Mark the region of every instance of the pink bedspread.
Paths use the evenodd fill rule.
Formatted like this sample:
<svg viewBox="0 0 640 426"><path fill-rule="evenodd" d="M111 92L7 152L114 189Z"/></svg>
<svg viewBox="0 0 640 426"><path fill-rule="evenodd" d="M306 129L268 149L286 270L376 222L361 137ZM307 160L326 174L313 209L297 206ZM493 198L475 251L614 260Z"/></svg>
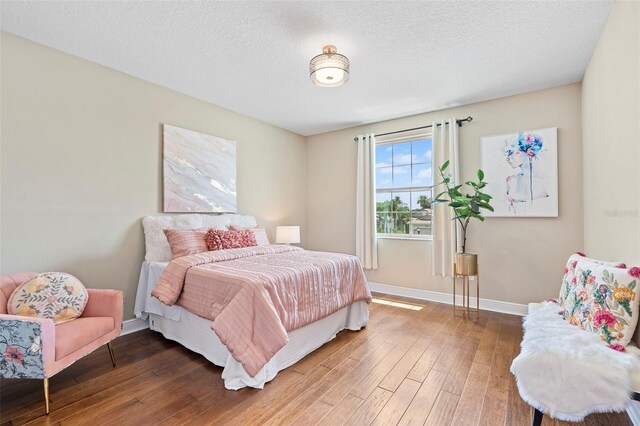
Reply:
<svg viewBox="0 0 640 426"><path fill-rule="evenodd" d="M167 305L177 304L195 314L213 320L212 328L235 359L241 363L250 376L255 376L262 368L288 341L287 333L328 316L356 301L371 301L371 296L365 276L358 258L354 256L333 253L306 251L300 248L291 246L274 245L207 252L178 258L170 262L151 294Z"/></svg>

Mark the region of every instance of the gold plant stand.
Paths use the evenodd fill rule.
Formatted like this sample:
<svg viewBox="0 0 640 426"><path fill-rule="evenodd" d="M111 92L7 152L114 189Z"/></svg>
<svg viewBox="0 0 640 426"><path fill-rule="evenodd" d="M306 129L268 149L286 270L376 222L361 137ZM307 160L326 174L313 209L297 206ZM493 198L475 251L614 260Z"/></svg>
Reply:
<svg viewBox="0 0 640 426"><path fill-rule="evenodd" d="M470 306L470 277L474 276L476 281L476 309L475 307L476 318L480 317L479 302L479 269L476 254L464 253L456 253L453 269L453 285L452 289L453 301L453 311L454 315L458 312L462 312L463 316L470 317L472 310ZM462 278L462 307L456 306L456 285L459 277Z"/></svg>

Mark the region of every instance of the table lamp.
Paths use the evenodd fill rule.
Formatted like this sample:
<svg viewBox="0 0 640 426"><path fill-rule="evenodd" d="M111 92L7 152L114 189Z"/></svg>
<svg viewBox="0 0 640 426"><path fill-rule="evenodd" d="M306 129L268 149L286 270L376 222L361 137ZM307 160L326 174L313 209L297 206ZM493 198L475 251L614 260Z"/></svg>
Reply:
<svg viewBox="0 0 640 426"><path fill-rule="evenodd" d="M281 244L285 244L300 243L300 226L276 226L276 243Z"/></svg>

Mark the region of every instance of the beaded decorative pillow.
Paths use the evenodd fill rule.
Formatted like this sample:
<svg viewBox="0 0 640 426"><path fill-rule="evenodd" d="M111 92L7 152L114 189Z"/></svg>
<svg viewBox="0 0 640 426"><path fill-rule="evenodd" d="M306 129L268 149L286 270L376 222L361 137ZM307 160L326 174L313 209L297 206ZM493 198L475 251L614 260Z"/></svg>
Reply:
<svg viewBox="0 0 640 426"><path fill-rule="evenodd" d="M232 230L242 231L245 230L251 231L254 235L256 241L255 245L260 246L266 246L270 245L270 243L265 229L263 226L249 227L241 227L233 225L229 225L229 229Z"/></svg>
<svg viewBox="0 0 640 426"><path fill-rule="evenodd" d="M211 251L256 246L256 239L254 233L249 230L229 230L209 229L206 235L206 242L209 250Z"/></svg>
<svg viewBox="0 0 640 426"><path fill-rule="evenodd" d="M8 314L52 319L56 323L62 323L76 318L81 315L88 301L88 292L82 283L72 275L60 272L49 272L40 274L17 287L11 295L7 305Z"/></svg>

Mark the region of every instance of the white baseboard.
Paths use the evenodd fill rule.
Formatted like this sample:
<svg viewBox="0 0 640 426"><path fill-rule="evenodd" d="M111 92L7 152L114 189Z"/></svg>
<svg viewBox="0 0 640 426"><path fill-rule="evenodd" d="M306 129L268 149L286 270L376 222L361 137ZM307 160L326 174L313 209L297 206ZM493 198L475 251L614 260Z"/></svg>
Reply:
<svg viewBox="0 0 640 426"><path fill-rule="evenodd" d="M397 286L377 283L369 282L370 287L372 291L393 295L447 304L452 305L452 296L451 294L411 288ZM523 316L527 313L527 306L522 304L480 298L480 308L484 310ZM472 307L476 306L476 297L470 297L469 300ZM462 304L462 295L456 295L456 304Z"/></svg>
<svg viewBox="0 0 640 426"><path fill-rule="evenodd" d="M143 330L149 328L148 320L144 320L139 318L136 318L123 321L122 331L120 335L124 335Z"/></svg>

